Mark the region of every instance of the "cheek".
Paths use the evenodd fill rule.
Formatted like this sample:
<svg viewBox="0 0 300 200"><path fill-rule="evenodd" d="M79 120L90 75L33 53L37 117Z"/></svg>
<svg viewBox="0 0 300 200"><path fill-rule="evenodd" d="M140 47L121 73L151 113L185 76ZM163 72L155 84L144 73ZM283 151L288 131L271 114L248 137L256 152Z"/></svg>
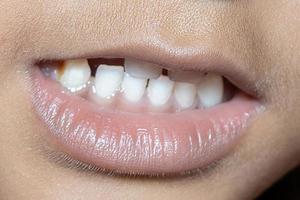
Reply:
<svg viewBox="0 0 300 200"><path fill-rule="evenodd" d="M266 100L275 105L277 105L277 109L283 108L292 111L297 110L297 105L299 101L300 67L299 69L300 55L299 53L300 49L299 35L300 31L299 21L300 15L298 11L299 9L299 2L291 0L287 3L268 1L255 1L252 6L255 14L251 18L252 24L255 31L254 38L255 40L253 44L255 52L254 55L255 60L253 64L262 73L258 76L261 76L260 81L256 83L260 85L261 89L265 91Z"/></svg>

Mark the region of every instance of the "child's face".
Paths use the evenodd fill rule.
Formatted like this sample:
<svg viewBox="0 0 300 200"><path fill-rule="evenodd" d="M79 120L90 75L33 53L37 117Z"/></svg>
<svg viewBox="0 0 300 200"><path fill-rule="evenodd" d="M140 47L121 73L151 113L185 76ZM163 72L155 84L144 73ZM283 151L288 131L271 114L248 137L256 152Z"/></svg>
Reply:
<svg viewBox="0 0 300 200"><path fill-rule="evenodd" d="M0 199L180 199L252 199L300 162L300 11L300 0L242 0L238 1L192 0L165 0L161 1L137 0L76 0L51 0L37 1L1 0L0 5L0 147ZM47 61L54 65L63 60L97 58L111 56L118 59L110 60L115 65L129 65L128 57L138 59L134 63L140 66L143 61L147 61L151 70L155 68L154 63L168 69L168 76L175 72L181 76L187 71L198 76L194 79L174 80L134 77L123 73L123 67L110 66L110 72L99 70L99 62L109 62L105 59L89 60L90 66L95 62L93 71L95 78L91 78L95 93L80 96L69 91L64 87L82 84L89 75L89 67L75 70L71 77L51 66L52 72L61 72L54 81L40 73ZM118 78L122 78L122 90L106 99L106 94L117 88ZM120 99L124 96L132 102L116 106L116 96ZM182 172L204 167L190 175L181 176ZM156 178L138 178L139 174L156 175ZM110 176L106 172L112 171L127 175ZM86 60L80 60L80 65L87 67ZM243 118L249 114L254 116L250 120ZM141 93L146 100L140 104ZM208 80L208 86L203 86L204 80ZM162 174L173 175L166 179ZM105 167L105 173L98 172ZM260 111L254 114L255 109Z"/></svg>

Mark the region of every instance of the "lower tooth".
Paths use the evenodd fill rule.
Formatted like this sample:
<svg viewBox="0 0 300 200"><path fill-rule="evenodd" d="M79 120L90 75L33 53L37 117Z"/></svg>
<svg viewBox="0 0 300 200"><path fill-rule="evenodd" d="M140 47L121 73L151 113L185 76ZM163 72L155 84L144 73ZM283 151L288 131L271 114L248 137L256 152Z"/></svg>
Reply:
<svg viewBox="0 0 300 200"><path fill-rule="evenodd" d="M161 76L157 79L153 79L149 81L148 90L147 88L148 96L148 97L151 103L155 106L162 106L166 104L171 96L173 90L174 84L174 82L170 80L169 79L167 76Z"/></svg>
<svg viewBox="0 0 300 200"><path fill-rule="evenodd" d="M179 82L175 84L174 95L175 93L175 98L181 109L184 109L192 107L194 105L195 99L197 93L196 90L196 86L193 84L187 83L183 83Z"/></svg>
<svg viewBox="0 0 300 200"><path fill-rule="evenodd" d="M208 74L203 78L198 86L198 94L200 106L206 108L214 106L221 103L223 99L224 87L223 80L222 76L217 75L213 74Z"/></svg>
<svg viewBox="0 0 300 200"><path fill-rule="evenodd" d="M123 79L124 71L124 67L120 66L100 65L97 70L95 80L95 87L97 96L108 99L114 96L115 94L120 88Z"/></svg>
<svg viewBox="0 0 300 200"><path fill-rule="evenodd" d="M137 78L133 77L127 73L125 73L122 85L122 90L124 95L126 99L132 102L137 102L143 97L145 90L147 82L147 79L145 79Z"/></svg>

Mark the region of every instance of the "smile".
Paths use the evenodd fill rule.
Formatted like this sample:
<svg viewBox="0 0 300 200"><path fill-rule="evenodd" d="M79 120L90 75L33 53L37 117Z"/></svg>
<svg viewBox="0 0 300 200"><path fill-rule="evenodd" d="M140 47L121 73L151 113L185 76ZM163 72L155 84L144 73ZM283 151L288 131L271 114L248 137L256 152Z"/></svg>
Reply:
<svg viewBox="0 0 300 200"><path fill-rule="evenodd" d="M221 159L229 153L237 143L254 117L262 110L263 106L251 90L244 86L254 84L243 75L237 66L229 62L225 58L213 56L207 52L205 62L180 62L176 65L176 59L169 63L161 58L143 56L139 53L128 55L124 54L78 59L51 59L37 63L31 70L32 88L32 102L39 116L49 131L49 137L53 138L61 150L74 158L101 168L123 173L132 173L149 175L154 174L175 174L202 168L217 160Z"/></svg>

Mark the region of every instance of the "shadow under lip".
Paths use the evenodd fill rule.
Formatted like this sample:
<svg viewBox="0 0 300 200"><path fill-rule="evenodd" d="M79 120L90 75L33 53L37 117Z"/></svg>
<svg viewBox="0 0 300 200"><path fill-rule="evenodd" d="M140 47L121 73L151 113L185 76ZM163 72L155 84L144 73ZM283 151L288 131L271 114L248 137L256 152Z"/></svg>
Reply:
<svg viewBox="0 0 300 200"><path fill-rule="evenodd" d="M72 170L82 173L90 174L98 176L105 176L116 179L120 179L124 180L125 179L137 181L151 181L158 182L156 181L172 182L185 181L186 179L193 180L200 177L204 176L208 176L212 173L216 166L222 163L222 158L221 160L217 160L211 163L205 167L186 171L180 173L174 174L162 174L158 173L154 174L147 174L131 172L122 172L114 170L102 168L98 166L78 160L74 158L70 155L64 152L60 151L58 146L53 145L45 144L45 141L40 141L41 146L40 149L42 155L48 160L52 163L61 167Z"/></svg>

